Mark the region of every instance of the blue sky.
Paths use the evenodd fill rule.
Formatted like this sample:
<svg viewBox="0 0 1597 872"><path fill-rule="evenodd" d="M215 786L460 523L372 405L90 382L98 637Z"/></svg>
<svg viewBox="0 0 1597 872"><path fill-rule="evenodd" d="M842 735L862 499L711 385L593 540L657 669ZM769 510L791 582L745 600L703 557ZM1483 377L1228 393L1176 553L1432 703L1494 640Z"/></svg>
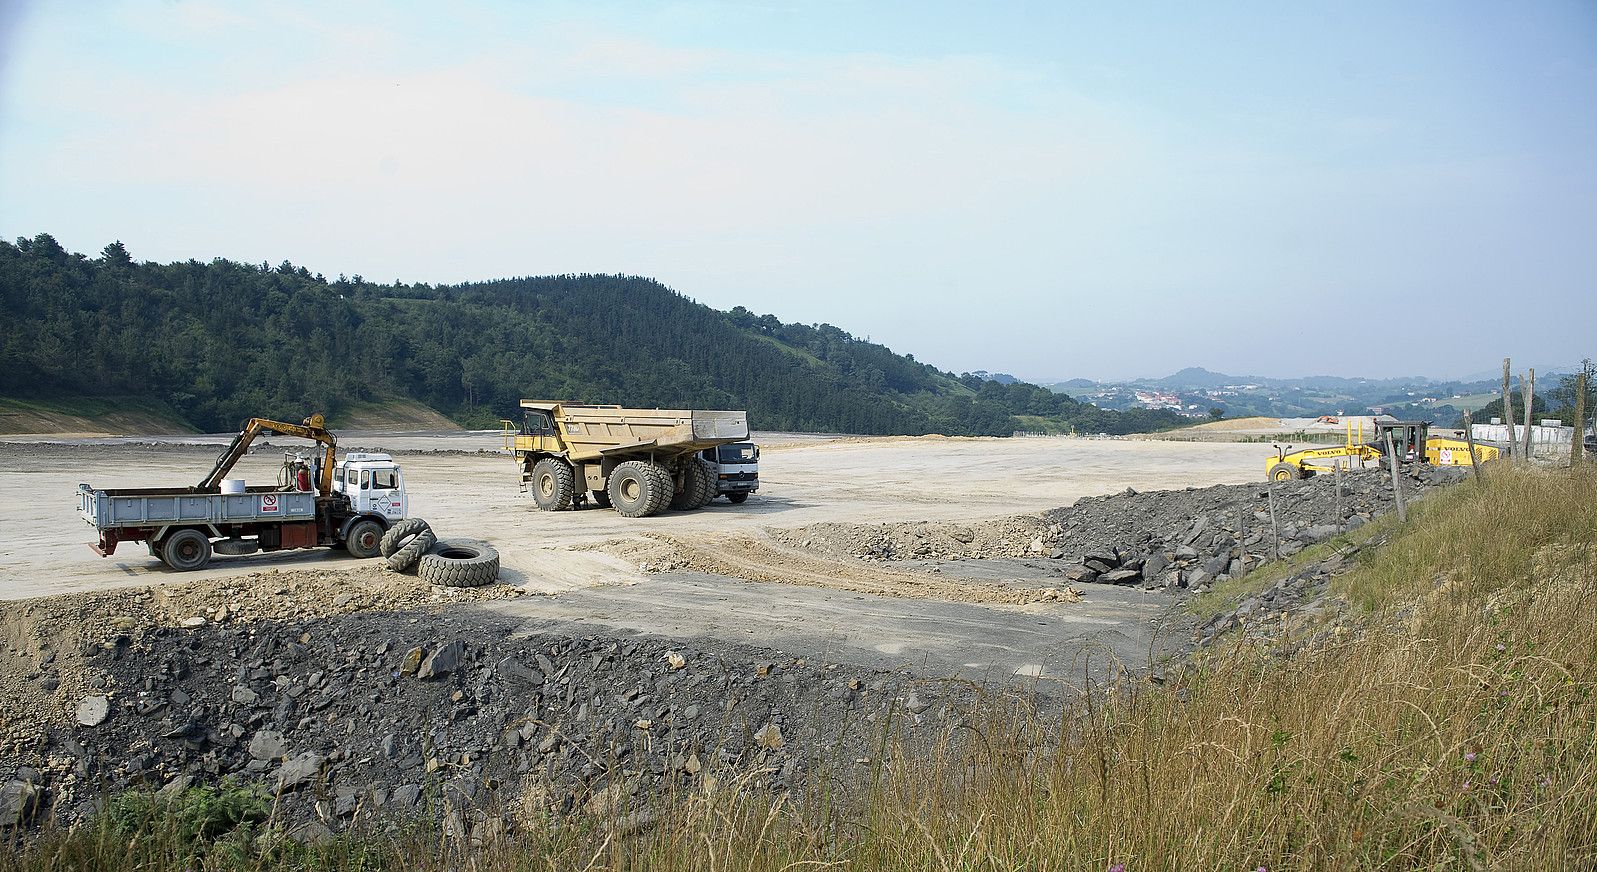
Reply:
<svg viewBox="0 0 1597 872"><path fill-rule="evenodd" d="M52 233L68 248L92 253L120 238L137 259L290 260L326 274L441 282L572 271L650 275L705 303L839 326L950 370L1004 370L1032 378L1157 376L1187 365L1251 374L1453 375L1490 369L1504 355L1542 364L1575 362L1597 345L1597 3L1084 4L1030 3L230 3L184 2L4 3L0 24L0 236Z"/></svg>

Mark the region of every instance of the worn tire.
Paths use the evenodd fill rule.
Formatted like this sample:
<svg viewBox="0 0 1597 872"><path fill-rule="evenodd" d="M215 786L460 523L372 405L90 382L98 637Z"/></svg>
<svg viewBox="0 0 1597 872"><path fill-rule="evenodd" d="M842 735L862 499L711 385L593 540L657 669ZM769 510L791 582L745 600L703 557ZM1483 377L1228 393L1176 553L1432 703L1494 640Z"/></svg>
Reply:
<svg viewBox="0 0 1597 872"><path fill-rule="evenodd" d="M406 540L418 536L423 532L431 530L428 522L420 518L407 518L396 523L383 535L380 545L380 552L383 557L391 557L396 553L406 544Z"/></svg>
<svg viewBox="0 0 1597 872"><path fill-rule="evenodd" d="M612 504L608 492L604 490L594 490L589 493L595 505L600 508L610 508Z"/></svg>
<svg viewBox="0 0 1597 872"><path fill-rule="evenodd" d="M575 476L570 464L562 459L547 457L535 463L532 473L531 489L534 501L540 510L547 511L567 510L572 507L575 490Z"/></svg>
<svg viewBox="0 0 1597 872"><path fill-rule="evenodd" d="M389 569L396 572L404 572L418 563L421 557L436 545L437 539L434 533L429 529L425 529L408 540L404 546L386 558L386 564Z"/></svg>
<svg viewBox="0 0 1597 872"><path fill-rule="evenodd" d="M162 561L176 571L192 571L200 569L208 564L212 555L211 544L208 537L201 531L191 528L186 528L175 532L166 537L161 546Z"/></svg>
<svg viewBox="0 0 1597 872"><path fill-rule="evenodd" d="M674 488L671 474L662 467L643 461L627 461L617 466L610 475L607 482L607 490L612 505L619 514L632 518L649 516L657 513L670 502L673 496Z"/></svg>
<svg viewBox="0 0 1597 872"><path fill-rule="evenodd" d="M358 559L368 559L381 556L381 547L384 531L380 523L370 518L364 518L355 522L349 529L348 535L343 540L350 555Z"/></svg>
<svg viewBox="0 0 1597 872"><path fill-rule="evenodd" d="M727 497L730 502L734 504L740 504L745 503L749 496L749 492L744 491L742 492L734 492L727 494Z"/></svg>
<svg viewBox="0 0 1597 872"><path fill-rule="evenodd" d="M1277 463L1270 469L1269 476L1273 481L1288 481L1293 480L1299 477L1299 470L1291 464L1285 463Z"/></svg>
<svg viewBox="0 0 1597 872"><path fill-rule="evenodd" d="M453 587L474 587L486 585L496 580L500 570L500 558L496 549L486 543L472 540L443 540L436 543L429 552L420 557L417 571L419 579L434 584Z"/></svg>

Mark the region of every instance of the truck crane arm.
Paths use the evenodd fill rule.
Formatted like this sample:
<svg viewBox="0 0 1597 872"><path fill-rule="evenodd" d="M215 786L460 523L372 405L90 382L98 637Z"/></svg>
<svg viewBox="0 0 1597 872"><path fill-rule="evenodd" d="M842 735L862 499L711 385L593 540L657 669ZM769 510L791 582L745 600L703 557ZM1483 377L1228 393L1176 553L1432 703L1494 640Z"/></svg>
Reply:
<svg viewBox="0 0 1597 872"><path fill-rule="evenodd" d="M325 456L318 472L317 491L323 497L331 495L337 438L326 429L323 415L315 414L305 419L300 425L260 418L252 418L218 458L211 471L198 485L199 490L215 490L228 473L245 454L256 437L263 433L271 433L302 438L317 442L323 446Z"/></svg>

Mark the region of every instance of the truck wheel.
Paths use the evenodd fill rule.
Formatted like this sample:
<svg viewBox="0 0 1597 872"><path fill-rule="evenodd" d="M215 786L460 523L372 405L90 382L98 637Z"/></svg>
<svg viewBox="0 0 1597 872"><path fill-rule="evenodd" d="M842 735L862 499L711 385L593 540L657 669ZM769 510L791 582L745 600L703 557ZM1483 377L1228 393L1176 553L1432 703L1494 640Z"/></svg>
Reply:
<svg viewBox="0 0 1597 872"><path fill-rule="evenodd" d="M190 571L200 569L207 565L212 555L210 540L201 531L190 528L177 531L166 538L162 546L162 558L167 565L178 571Z"/></svg>
<svg viewBox="0 0 1597 872"><path fill-rule="evenodd" d="M406 540L417 537L422 533L431 529L428 522L420 518L409 518L397 522L383 535L380 544L380 552L383 557L391 557L400 550L406 544Z"/></svg>
<svg viewBox="0 0 1597 872"><path fill-rule="evenodd" d="M418 578L429 583L452 587L474 587L489 584L497 579L501 567L498 551L486 543L468 540L445 540L437 543L430 552L421 556L418 566Z"/></svg>
<svg viewBox="0 0 1597 872"><path fill-rule="evenodd" d="M713 502L718 494L718 482L717 473L712 470L711 466L701 460L699 466L703 472L702 489L700 495L693 508L701 508Z"/></svg>
<svg viewBox="0 0 1597 872"><path fill-rule="evenodd" d="M690 458L683 467L683 487L675 493L671 502L671 508L679 510L692 510L700 508L707 504L706 490L710 489L710 498L713 498L713 490L714 482L704 464L695 458Z"/></svg>
<svg viewBox="0 0 1597 872"><path fill-rule="evenodd" d="M565 510L571 508L574 492L574 475L569 463L555 458L545 458L537 462L533 469L532 488L534 501L540 510L547 511Z"/></svg>
<svg viewBox="0 0 1597 872"><path fill-rule="evenodd" d="M610 508L612 504L608 492L604 490L594 490L590 492L595 505L600 508Z"/></svg>
<svg viewBox="0 0 1597 872"><path fill-rule="evenodd" d="M733 492L726 495L731 503L736 504L742 504L748 499L749 493L747 492Z"/></svg>
<svg viewBox="0 0 1597 872"><path fill-rule="evenodd" d="M1295 479L1299 477L1297 468L1290 464L1286 463L1278 463L1270 469L1270 478L1275 481L1287 481Z"/></svg>
<svg viewBox="0 0 1597 872"><path fill-rule="evenodd" d="M377 521L367 518L358 521L352 525L345 539L345 545L350 555L361 560L380 556L383 528Z"/></svg>
<svg viewBox="0 0 1597 872"><path fill-rule="evenodd" d="M627 461L617 466L608 478L607 489L610 500L616 511L625 517L641 517L657 514L672 498L674 489L671 474L663 468L643 461Z"/></svg>

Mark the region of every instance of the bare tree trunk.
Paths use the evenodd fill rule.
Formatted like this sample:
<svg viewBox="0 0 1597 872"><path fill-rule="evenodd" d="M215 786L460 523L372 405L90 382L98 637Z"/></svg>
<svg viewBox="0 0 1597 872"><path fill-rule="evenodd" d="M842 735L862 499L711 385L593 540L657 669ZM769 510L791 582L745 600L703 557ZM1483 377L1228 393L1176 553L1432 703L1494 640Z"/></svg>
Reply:
<svg viewBox="0 0 1597 872"><path fill-rule="evenodd" d="M1522 378L1522 388L1524 395L1525 432L1523 454L1524 458L1528 460L1532 459L1532 425L1534 386L1534 369L1530 368L1528 372L1528 378Z"/></svg>
<svg viewBox="0 0 1597 872"><path fill-rule="evenodd" d="M1510 358L1505 358L1503 362L1502 381L1503 419L1507 428L1507 455L1511 460L1515 454L1514 412L1511 400L1510 377Z"/></svg>

